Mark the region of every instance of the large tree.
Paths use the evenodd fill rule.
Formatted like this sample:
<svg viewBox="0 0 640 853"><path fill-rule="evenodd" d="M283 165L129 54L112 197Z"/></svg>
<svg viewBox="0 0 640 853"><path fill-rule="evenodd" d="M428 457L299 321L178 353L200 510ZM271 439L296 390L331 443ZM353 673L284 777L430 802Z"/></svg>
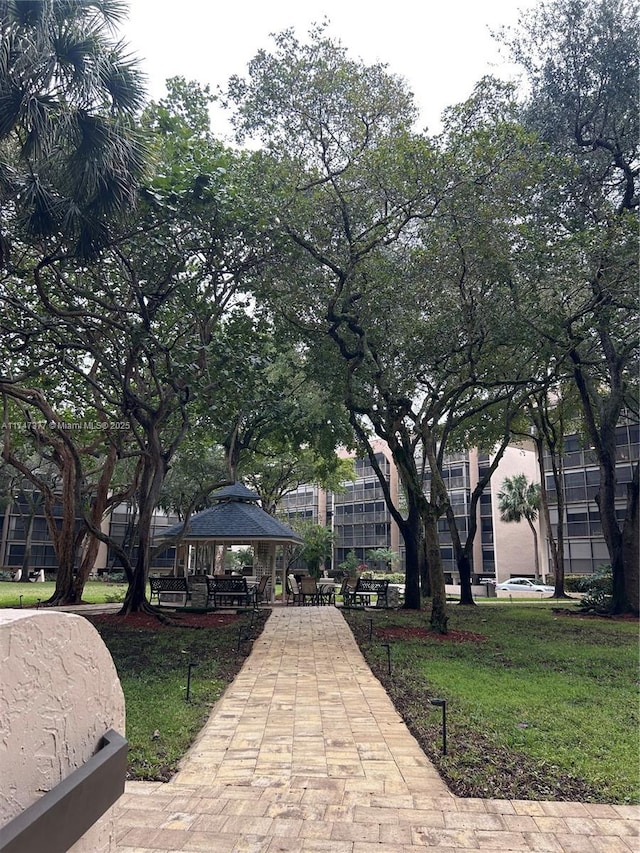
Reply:
<svg viewBox="0 0 640 853"><path fill-rule="evenodd" d="M82 593L72 591L74 570L86 574L87 564L78 567L78 554L86 533L76 520L82 505L105 505L113 450L104 436L89 436L84 428L74 435L57 426L69 417L87 421L95 411L90 393L77 409L78 396L59 361L66 344L77 357L77 327L67 342L53 341L48 333L56 328L56 314L35 296L45 268L52 263L79 263L95 257L114 237L120 217L134 208L145 165L145 146L136 121L145 96L138 63L114 37L114 28L126 15L127 5L117 0L96 0L90 3L53 0L0 3L0 210L0 253L3 348L2 394L20 414L31 442L44 449L58 473L55 491L15 455L15 443L6 432L2 455L41 491L60 570L59 579L65 591L56 590L55 600L73 600ZM95 483L98 493L90 500L88 483ZM93 547L89 545L84 554L90 560Z"/></svg>
<svg viewBox="0 0 640 853"><path fill-rule="evenodd" d="M57 561L56 588L49 603L75 603L81 600L83 587L93 563L96 549L89 533L90 522L81 520L84 513L99 525L108 506L117 504L120 492L113 480L116 461L123 456L126 434L111 427L112 418L93 406L93 397L81 383L69 381L68 365L60 365L60 353L51 340L40 335L39 358L24 364L22 373L11 378L0 377L0 396L3 401L3 430L2 459L29 484L35 496L39 496ZM40 376L44 364L50 375ZM44 464L35 464L33 459L43 459ZM10 368L12 362L7 358L6 368ZM30 315L23 303L23 314Z"/></svg>
<svg viewBox="0 0 640 853"><path fill-rule="evenodd" d="M258 217L250 204L251 156L232 153L214 141L202 126L207 104L198 87L189 87L179 81L173 94L189 104L184 116L175 116L161 104L144 119L153 136L157 173L142 197L135 217L123 218L109 246L101 248L100 263L84 263L64 249L41 257L33 266L6 272L2 297L7 310L2 319L6 349L11 356L1 387L3 393L25 405L38 405L45 416L43 430L61 462L65 483L65 541L72 542L83 477L78 433L60 428L53 400L73 388L78 420L84 405L125 426L134 463L129 467L131 492L137 509L136 552L133 560L116 542L109 542L123 564L131 585L124 608L131 611L145 606L146 582L152 550L151 522L171 460L186 435L198 396L214 402L225 391L232 394L224 347L225 327L247 312L240 295L245 279L269 246L254 222ZM75 562L71 557L60 565L58 599L72 595ZM106 540L96 517L86 510L83 521L97 539ZM190 158L181 156L189 148Z"/></svg>
<svg viewBox="0 0 640 853"><path fill-rule="evenodd" d="M347 379L343 393L355 429L361 430L359 404L349 380L362 356L344 341L352 336L348 311L356 306L361 278L374 252L398 235L411 217L411 208L431 194L419 179L422 163L428 172L429 149L411 137L410 128L416 111L405 85L379 65L368 67L348 59L344 48L325 37L322 29L316 29L307 45L301 44L290 30L276 37L276 53L260 52L249 66L249 80L231 80L230 95L238 107L237 122L243 134L256 134L280 164L276 174L280 196L280 223L292 242L292 264L299 270L298 281L306 283L290 295L286 313L296 322L312 322L320 336L329 333L342 357L336 368ZM421 551L423 491L415 475L409 483L410 504L409 519L398 518L407 548L407 604L420 607L419 586ZM404 481L415 471L415 464L397 441L391 447L397 465L406 457L400 471ZM437 619L444 626L444 583L436 583L441 607ZM406 192L405 182L409 175L418 177L419 185Z"/></svg>
<svg viewBox="0 0 640 853"><path fill-rule="evenodd" d="M637 196L639 126L638 95L638 5L632 0L552 0L522 17L520 29L509 39L515 57L526 69L530 90L523 118L549 147L548 171L532 201L529 253L513 283L516 310L526 316L542 346L553 346L557 359L563 359L577 390L586 434L598 461L601 482L597 500L613 572L613 612L639 611L639 590L637 544L637 471L631 486L625 521L618 520L616 505L616 429L626 409L638 413L637 262L638 253Z"/></svg>
<svg viewBox="0 0 640 853"><path fill-rule="evenodd" d="M406 515L394 506L383 476L378 474L390 510L404 538L407 556L406 607L420 607L420 580L429 570L433 627L446 630L446 606L437 525L449 498L440 478L433 476L430 494L425 494L418 456L436 472L441 420L450 406L477 410L489 404L481 389L487 387L489 353L515 347L506 333L499 292L507 277L510 241L498 218L515 221L525 188L530 184L528 138L511 120L508 93L488 82L481 93L454 119L450 135L438 146L412 130L413 104L407 88L381 66L367 66L349 59L343 47L316 30L304 46L288 31L276 38L276 53L261 52L249 66L249 80L231 80L230 93L238 106L237 121L243 133L257 135L279 164L271 180L279 195L279 222L290 240L289 267L275 272L270 283L270 298L280 297L280 307L315 348L322 373L339 384L355 431L376 470L370 430L388 443L407 497ZM504 372L510 360L503 356L498 385L511 381Z"/></svg>

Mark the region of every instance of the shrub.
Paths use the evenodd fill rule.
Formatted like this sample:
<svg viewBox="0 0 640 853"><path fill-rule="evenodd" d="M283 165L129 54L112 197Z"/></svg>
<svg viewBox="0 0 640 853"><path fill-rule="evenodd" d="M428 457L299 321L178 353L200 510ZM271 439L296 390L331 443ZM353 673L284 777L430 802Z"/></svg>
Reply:
<svg viewBox="0 0 640 853"><path fill-rule="evenodd" d="M356 575L359 564L359 561L354 551L349 551L346 556L344 562L340 563L338 567L343 572L345 576L352 577Z"/></svg>
<svg viewBox="0 0 640 853"><path fill-rule="evenodd" d="M586 612L605 613L609 611L613 592L613 585L612 570L610 564L601 566L590 576L583 577L578 587L578 591L586 593L585 597L579 602L579 607Z"/></svg>
<svg viewBox="0 0 640 853"><path fill-rule="evenodd" d="M565 575L564 586L566 592L577 592L582 591L581 588L583 582L588 578L583 575Z"/></svg>
<svg viewBox="0 0 640 853"><path fill-rule="evenodd" d="M126 590L113 590L115 591L105 594L105 603L123 603L125 599L126 594Z"/></svg>

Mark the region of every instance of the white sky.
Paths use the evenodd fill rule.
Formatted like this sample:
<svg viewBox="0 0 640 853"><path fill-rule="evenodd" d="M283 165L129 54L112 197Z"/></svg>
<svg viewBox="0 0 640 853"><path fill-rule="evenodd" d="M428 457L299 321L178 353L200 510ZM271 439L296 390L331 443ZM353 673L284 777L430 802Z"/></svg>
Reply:
<svg viewBox="0 0 640 853"><path fill-rule="evenodd" d="M130 0L129 20L120 31L141 60L149 79L149 95L156 100L165 93L164 80L177 74L210 85L212 93L233 74L244 74L248 62L259 48L273 48L270 34L292 26L303 40L311 24L329 18L329 35L340 38L352 56L368 62L381 61L389 64L389 70L406 78L421 112L420 126L436 133L440 128L439 118L444 108L467 99L477 81L486 73L512 79L515 70L501 63L499 47L490 35L490 30L517 23L519 12L535 5L535 0L392 0L383 5L361 0L255 0L216 2L212 0ZM228 126L214 113L214 134L222 136L228 133Z"/></svg>

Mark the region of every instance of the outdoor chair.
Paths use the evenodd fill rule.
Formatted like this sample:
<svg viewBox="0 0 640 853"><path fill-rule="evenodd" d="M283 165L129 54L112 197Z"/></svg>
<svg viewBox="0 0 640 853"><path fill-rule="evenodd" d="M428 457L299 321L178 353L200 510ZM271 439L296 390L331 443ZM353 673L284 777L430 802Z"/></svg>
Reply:
<svg viewBox="0 0 640 853"><path fill-rule="evenodd" d="M356 580L346 576L343 580L340 592L343 599L343 605L345 608L349 608L354 605L355 599L354 593L355 593Z"/></svg>
<svg viewBox="0 0 640 853"><path fill-rule="evenodd" d="M256 603L257 604L268 601L268 589L270 581L269 575L264 574L266 575L262 575L255 589Z"/></svg>
<svg viewBox="0 0 640 853"><path fill-rule="evenodd" d="M302 604L305 605L309 603L312 605L318 605L320 602L320 596L315 577L307 576L302 576L300 583L300 592L302 599Z"/></svg>
<svg viewBox="0 0 640 853"><path fill-rule="evenodd" d="M302 603L302 596L296 580L293 575L288 575L286 583L286 598L287 604L291 603L294 605Z"/></svg>
<svg viewBox="0 0 640 853"><path fill-rule="evenodd" d="M335 589L333 584L326 584L320 583L318 587L320 600L320 604L324 604L328 605L335 604Z"/></svg>

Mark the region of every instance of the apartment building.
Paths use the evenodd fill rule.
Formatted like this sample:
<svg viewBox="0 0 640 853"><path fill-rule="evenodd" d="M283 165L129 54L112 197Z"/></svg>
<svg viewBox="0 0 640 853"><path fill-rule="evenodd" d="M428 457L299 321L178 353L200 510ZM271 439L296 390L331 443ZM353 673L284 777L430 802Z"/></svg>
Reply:
<svg viewBox="0 0 640 853"><path fill-rule="evenodd" d="M603 537L598 507L595 499L598 492L600 478L597 459L578 434L566 437L563 460L566 510L565 515L565 574L590 574L600 566L609 562L609 554ZM625 516L627 496L627 484L632 481L632 470L640 458L640 424L630 418L626 418L616 430L616 467L617 479L616 510L620 524ZM545 454L544 461L546 487L549 497L552 530L556 534L558 521L557 496L549 456Z"/></svg>
<svg viewBox="0 0 640 853"><path fill-rule="evenodd" d="M57 560L40 500L37 493L21 490L10 497L6 504L0 504L0 570L15 572L22 567L25 554L29 550L29 571L34 572L56 573ZM133 532L135 521L132 506L122 504L114 509L103 521L102 530L134 557ZM122 569L116 555L105 544L101 543L93 572L98 573L114 570L118 572ZM177 521L177 517L158 511L154 517L152 531L154 536ZM168 549L154 559L153 569L171 569L174 563L174 549ZM61 515L61 507L56 507L53 514Z"/></svg>
<svg viewBox="0 0 640 853"><path fill-rule="evenodd" d="M389 548L399 556L398 571L405 571L405 555L402 537L387 507L379 480L368 458L356 458L355 463L356 480L344 484L344 491L328 493L310 485L304 485L283 500L281 510L287 518L304 517L332 527L336 537L332 565L337 568L352 551L361 563L367 563L369 552L378 548ZM533 448L513 448L508 450L480 501L478 531L474 545L473 572L476 577L504 579L517 575L534 576L534 545L529 528L524 524L505 524L499 518L497 493L505 477L524 472L530 480L537 480L538 469ZM446 459L443 475L447 484L461 540L467 537L471 493L485 467L490 465L491 455L472 451L452 454ZM382 441L374 445L376 461L383 472L395 505L403 512L404 498L397 471L388 448ZM441 553L447 582L455 583L459 580L448 523L444 517L439 522ZM424 480L425 491L429 489L430 473L427 469ZM324 513L319 510L323 503L326 509Z"/></svg>

